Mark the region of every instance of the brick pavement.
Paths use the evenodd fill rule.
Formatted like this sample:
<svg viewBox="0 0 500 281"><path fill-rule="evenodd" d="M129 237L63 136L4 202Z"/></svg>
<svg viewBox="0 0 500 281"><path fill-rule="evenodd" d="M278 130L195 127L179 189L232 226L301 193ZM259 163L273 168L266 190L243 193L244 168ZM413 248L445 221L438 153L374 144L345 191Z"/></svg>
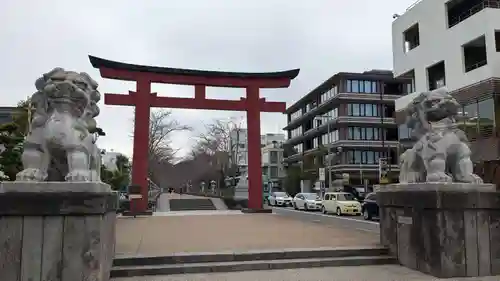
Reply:
<svg viewBox="0 0 500 281"><path fill-rule="evenodd" d="M389 265L385 266L364 266L299 269L279 270L257 271L222 273L200 274L174 275L168 276L154 276L123 278L115 278L110 281L232 281L236 280L241 281L425 281L438 280L461 281L496 281L500 280L500 276L494 277L466 278L438 279L397 265Z"/></svg>
<svg viewBox="0 0 500 281"><path fill-rule="evenodd" d="M117 256L130 255L143 255L147 256L166 255L178 252L210 252L270 249L303 248L363 246L364 245L377 245L379 240L378 235L358 230L337 227L311 222L302 221L273 214L241 214L239 215L182 216L159 216L134 218L130 217L120 217L117 222L117 239L116 250Z"/></svg>

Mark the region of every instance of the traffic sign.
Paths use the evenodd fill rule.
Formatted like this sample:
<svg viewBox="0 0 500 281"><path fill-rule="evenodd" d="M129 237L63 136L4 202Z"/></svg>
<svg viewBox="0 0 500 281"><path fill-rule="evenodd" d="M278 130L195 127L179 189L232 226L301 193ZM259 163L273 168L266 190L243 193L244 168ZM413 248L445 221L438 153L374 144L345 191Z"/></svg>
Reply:
<svg viewBox="0 0 500 281"><path fill-rule="evenodd" d="M325 181L326 177L326 175L325 168L319 168L318 172L319 176L319 180L321 181Z"/></svg>

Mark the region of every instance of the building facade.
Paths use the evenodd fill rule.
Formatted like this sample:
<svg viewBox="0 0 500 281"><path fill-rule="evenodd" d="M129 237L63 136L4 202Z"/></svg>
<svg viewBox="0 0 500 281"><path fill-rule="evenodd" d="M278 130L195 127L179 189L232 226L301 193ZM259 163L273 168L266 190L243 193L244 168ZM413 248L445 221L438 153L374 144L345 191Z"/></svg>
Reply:
<svg viewBox="0 0 500 281"><path fill-rule="evenodd" d="M411 79L416 92L396 101L397 122L402 123L404 119L404 111L408 104L419 93L445 86L462 105L459 121L460 126L466 133L471 142L472 158L476 162L499 159L500 149L496 125L500 120L500 101L498 97L500 90L500 0L421 0L400 15L396 15L392 27L392 36L394 76L398 78L404 77ZM410 131L402 124L399 133L401 143L410 139Z"/></svg>
<svg viewBox="0 0 500 281"><path fill-rule="evenodd" d="M231 158L238 166L240 172L246 172L248 168L248 150L247 133L247 129L243 128L236 128L232 129L229 135L229 146ZM270 146L274 144L282 144L285 140L285 135L283 134L265 133L267 134L261 135L261 147Z"/></svg>
<svg viewBox="0 0 500 281"><path fill-rule="evenodd" d="M262 147L261 151L262 155L262 170L263 176L267 178L272 184L270 187L274 189L280 189L281 178L285 177L285 172L283 158L283 149L281 144L276 141Z"/></svg>
<svg viewBox="0 0 500 281"><path fill-rule="evenodd" d="M349 73L343 72L336 74L311 91L286 110L288 117L288 125L284 128L288 133L288 139L285 144L293 148L292 155L287 155L285 161L287 165L299 165L303 171L311 168L307 160L310 155L317 155L321 149L326 149L330 156L323 155L314 159L315 164L311 173L317 173L318 166L325 165L334 175L348 174L352 185L376 184L379 180L378 162L380 158L389 158L391 163L389 176L394 181L398 175L397 155L398 147L398 130L394 117L395 112L394 101L404 95L413 91L410 79L402 78L394 80L392 71L382 70L372 70L361 73ZM310 190L317 186L317 182L303 182L303 190Z"/></svg>
<svg viewBox="0 0 500 281"><path fill-rule="evenodd" d="M15 107L0 107L0 124L4 124L9 123L13 121L13 117L17 109L19 108Z"/></svg>

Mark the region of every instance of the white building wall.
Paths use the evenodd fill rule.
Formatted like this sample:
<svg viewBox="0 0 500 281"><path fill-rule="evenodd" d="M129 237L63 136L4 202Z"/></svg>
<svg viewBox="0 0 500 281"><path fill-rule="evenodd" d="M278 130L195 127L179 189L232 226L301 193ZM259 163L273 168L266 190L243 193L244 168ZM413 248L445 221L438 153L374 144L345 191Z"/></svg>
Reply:
<svg viewBox="0 0 500 281"><path fill-rule="evenodd" d="M102 163L106 168L107 169L111 171L117 170L116 161L117 156L121 154L121 153L110 151L111 152L106 151L102 156Z"/></svg>
<svg viewBox="0 0 500 281"><path fill-rule="evenodd" d="M415 74L415 84L416 92L428 91L427 68L441 61L445 60L446 82L446 87L451 91L458 89L491 77L500 77L500 53L496 53L495 40L495 30L500 30L500 9L487 8L448 29L447 13L445 4L449 0L423 0L393 21L392 29L393 61L394 73L396 77L413 70ZM464 69L462 45L467 43L485 34L487 54L487 65L478 68L466 73ZM405 53L403 33L417 22L419 26L420 45ZM396 110L402 110L413 97L405 96L396 102Z"/></svg>

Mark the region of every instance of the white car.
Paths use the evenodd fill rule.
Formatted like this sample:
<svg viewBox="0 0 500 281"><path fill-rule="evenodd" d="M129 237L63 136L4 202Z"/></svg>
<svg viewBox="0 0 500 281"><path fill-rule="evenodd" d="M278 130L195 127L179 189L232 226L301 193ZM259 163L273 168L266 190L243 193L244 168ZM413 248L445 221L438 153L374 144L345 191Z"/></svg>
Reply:
<svg viewBox="0 0 500 281"><path fill-rule="evenodd" d="M357 201L355 197L352 194L344 192L329 192L324 195L323 202L321 211L325 214L334 213L339 216L346 214L355 215L361 215L361 203Z"/></svg>
<svg viewBox="0 0 500 281"><path fill-rule="evenodd" d="M315 193L297 193L292 202L294 209L298 210L302 209L307 211L310 210L320 210L322 206L322 201L320 196Z"/></svg>
<svg viewBox="0 0 500 281"><path fill-rule="evenodd" d="M272 192L268 197L268 202L270 206L291 206L292 202L292 198L285 192Z"/></svg>

